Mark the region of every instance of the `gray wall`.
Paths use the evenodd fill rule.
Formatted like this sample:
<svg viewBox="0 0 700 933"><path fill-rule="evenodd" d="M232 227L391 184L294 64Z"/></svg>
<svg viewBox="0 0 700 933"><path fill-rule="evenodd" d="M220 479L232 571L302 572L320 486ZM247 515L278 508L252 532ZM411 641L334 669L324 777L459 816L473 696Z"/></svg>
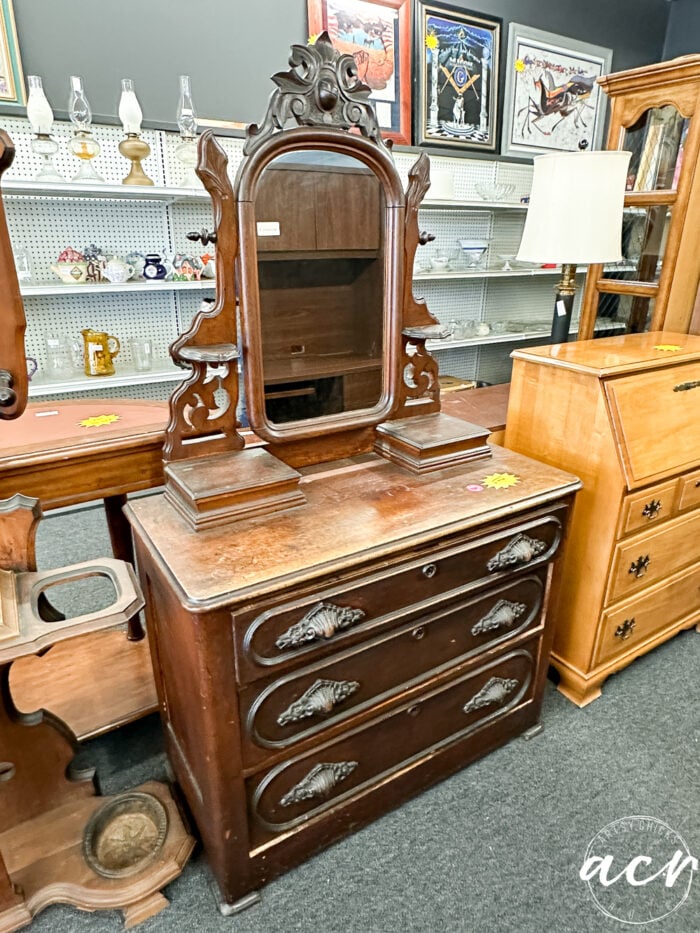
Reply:
<svg viewBox="0 0 700 933"><path fill-rule="evenodd" d="M173 126L178 95L178 74L191 74L196 111L207 117L245 122L260 120L272 87L269 75L285 68L290 44L307 41L307 0L112 0L13 0L25 74L42 74L47 95L59 117L65 115L69 74L81 74L97 120L115 120L122 76L133 78L147 125ZM453 5L502 17L506 24L512 20L614 49L613 68L617 70L660 60L670 6L666 0L456 0ZM684 0L689 6L697 0Z"/></svg>
<svg viewBox="0 0 700 933"><path fill-rule="evenodd" d="M668 27L663 53L663 59L670 59L682 55L700 52L700 3L696 0L675 0L670 6L670 11Z"/></svg>

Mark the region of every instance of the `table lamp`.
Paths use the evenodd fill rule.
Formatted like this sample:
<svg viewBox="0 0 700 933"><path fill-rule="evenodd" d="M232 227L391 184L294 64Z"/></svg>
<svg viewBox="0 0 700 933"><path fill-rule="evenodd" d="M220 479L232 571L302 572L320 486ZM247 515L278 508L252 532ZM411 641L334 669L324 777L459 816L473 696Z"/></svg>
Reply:
<svg viewBox="0 0 700 933"><path fill-rule="evenodd" d="M528 211L517 260L545 264L561 264L561 279L557 286L551 337L552 343L562 343L568 340L573 307L576 266L620 261L623 211L626 176L631 153L619 150L558 152L535 157L533 179Z"/></svg>

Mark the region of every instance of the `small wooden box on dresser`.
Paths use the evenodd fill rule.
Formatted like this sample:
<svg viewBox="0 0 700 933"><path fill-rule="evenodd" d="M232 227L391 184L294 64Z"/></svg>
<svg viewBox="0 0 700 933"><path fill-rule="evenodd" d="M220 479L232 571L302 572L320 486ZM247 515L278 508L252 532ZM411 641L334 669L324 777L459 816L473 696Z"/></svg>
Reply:
<svg viewBox="0 0 700 933"><path fill-rule="evenodd" d="M552 661L560 676L559 690L580 707L599 697L603 680L676 633L699 622L700 614L700 336L654 332L565 344L515 352L504 445L576 473L585 483L575 505L561 575L550 605L556 629Z"/></svg>

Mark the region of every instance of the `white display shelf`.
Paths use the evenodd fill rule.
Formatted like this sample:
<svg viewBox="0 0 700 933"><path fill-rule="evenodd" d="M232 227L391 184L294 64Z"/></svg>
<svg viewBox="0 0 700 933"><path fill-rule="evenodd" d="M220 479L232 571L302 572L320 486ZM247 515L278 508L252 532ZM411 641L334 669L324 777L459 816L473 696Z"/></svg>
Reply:
<svg viewBox="0 0 700 933"><path fill-rule="evenodd" d="M55 395L89 391L100 391L113 387L117 387L181 381L188 377L189 371L164 362L159 366L151 370L143 372L124 370L112 376L87 377L78 375L62 381L46 382L35 378L29 384L29 397Z"/></svg>
<svg viewBox="0 0 700 933"><path fill-rule="evenodd" d="M3 197L15 196L43 198L83 198L109 200L120 200L159 201L169 203L180 201L204 201L209 199L209 195L204 188L182 188L167 186L144 186L101 183L89 184L74 182L52 183L18 179L5 179L2 184Z"/></svg>
<svg viewBox="0 0 700 933"><path fill-rule="evenodd" d="M146 280L131 281L119 284L109 283L78 283L74 284L52 283L43 283L35 285L24 285L20 287L21 294L26 297L37 296L67 296L122 293L141 291L153 292L158 291L184 291L215 290L215 279L205 279L196 281Z"/></svg>
<svg viewBox="0 0 700 933"><path fill-rule="evenodd" d="M520 342L532 340L549 338L551 334L551 326L546 329L521 332L509 332L463 339L426 340L426 349L437 351L469 347L476 347L491 344L499 344ZM616 322L612 321L599 325L598 329L610 329L623 330L626 326L624 322ZM579 321L571 325L569 333L573 335L578 333Z"/></svg>
<svg viewBox="0 0 700 933"><path fill-rule="evenodd" d="M560 274L560 267L554 268L543 268L513 269L509 271L505 271L499 268L495 269L489 269L450 271L442 271L419 273L413 275L413 281L426 281L446 279L469 279L527 277L545 275L555 275Z"/></svg>
<svg viewBox="0 0 700 933"><path fill-rule="evenodd" d="M474 200L439 200L426 198L421 203L419 209L440 210L491 210L495 209L512 210L527 210L529 205L526 203L517 202Z"/></svg>

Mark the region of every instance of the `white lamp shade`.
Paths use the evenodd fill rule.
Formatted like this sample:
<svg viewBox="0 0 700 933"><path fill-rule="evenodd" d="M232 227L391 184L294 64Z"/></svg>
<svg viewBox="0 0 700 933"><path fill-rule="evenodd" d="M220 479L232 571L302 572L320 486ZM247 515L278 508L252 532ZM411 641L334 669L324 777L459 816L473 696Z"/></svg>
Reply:
<svg viewBox="0 0 700 933"><path fill-rule="evenodd" d="M122 89L118 111L119 118L122 123L125 133L130 135L139 134L141 130L142 111L135 93L132 79L122 79Z"/></svg>
<svg viewBox="0 0 700 933"><path fill-rule="evenodd" d="M29 92L27 102L27 117L34 133L38 135L46 135L50 134L53 122L53 112L43 89L41 76L28 75Z"/></svg>
<svg viewBox="0 0 700 933"><path fill-rule="evenodd" d="M528 212L517 260L540 263L577 264L612 262L621 260L621 236L626 176L631 154L625 151L608 151L552 153L535 157L533 179Z"/></svg>

